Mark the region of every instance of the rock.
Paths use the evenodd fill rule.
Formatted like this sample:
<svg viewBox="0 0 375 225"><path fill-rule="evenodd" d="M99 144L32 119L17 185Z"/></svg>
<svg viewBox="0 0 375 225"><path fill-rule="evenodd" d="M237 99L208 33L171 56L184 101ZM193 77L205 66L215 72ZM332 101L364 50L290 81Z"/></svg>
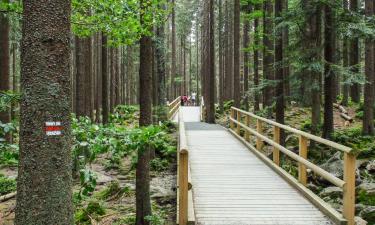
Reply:
<svg viewBox="0 0 375 225"><path fill-rule="evenodd" d="M369 195L375 195L375 183L363 183L357 187L357 190L360 191L364 191Z"/></svg>
<svg viewBox="0 0 375 225"><path fill-rule="evenodd" d="M343 190L341 188L332 186L333 187L328 187L324 189L323 190L320 194L322 197L328 197L332 199L335 198L341 198L342 196Z"/></svg>
<svg viewBox="0 0 375 225"><path fill-rule="evenodd" d="M151 190L150 188L151 194L151 198L168 198L175 197L176 195L175 189L176 183L176 176L174 175L166 175L168 176L161 177L157 177L151 180Z"/></svg>
<svg viewBox="0 0 375 225"><path fill-rule="evenodd" d="M363 210L361 211L360 216L361 217L365 220L371 224L374 224L375 222L375 206L370 206L368 207L367 207Z"/></svg>
<svg viewBox="0 0 375 225"><path fill-rule="evenodd" d="M337 152L326 162L320 166L323 169L335 176L339 178L342 178L343 176L343 167L344 163L342 159L341 158L341 153L339 152Z"/></svg>
<svg viewBox="0 0 375 225"><path fill-rule="evenodd" d="M370 173L374 173L375 171L375 160L370 161L367 165L366 168Z"/></svg>
<svg viewBox="0 0 375 225"><path fill-rule="evenodd" d="M104 174L97 172L95 172L95 173L97 177L97 183L98 185L102 185L110 182L114 180L113 178Z"/></svg>
<svg viewBox="0 0 375 225"><path fill-rule="evenodd" d="M367 207L363 204L356 204L355 207L356 214L358 214L365 208Z"/></svg>
<svg viewBox="0 0 375 225"><path fill-rule="evenodd" d="M358 225L366 225L369 223L360 217L355 217L355 224Z"/></svg>
<svg viewBox="0 0 375 225"><path fill-rule="evenodd" d="M307 186L308 189L315 193L319 192L319 187L311 183L310 182Z"/></svg>

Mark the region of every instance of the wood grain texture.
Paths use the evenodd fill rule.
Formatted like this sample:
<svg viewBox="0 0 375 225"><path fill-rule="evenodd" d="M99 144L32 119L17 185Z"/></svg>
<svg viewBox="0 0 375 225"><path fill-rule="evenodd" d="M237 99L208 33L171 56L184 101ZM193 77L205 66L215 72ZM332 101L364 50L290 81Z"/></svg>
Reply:
<svg viewBox="0 0 375 225"><path fill-rule="evenodd" d="M210 125L202 123L186 123L187 134L193 191L195 215L197 224L208 225L218 225L223 224L230 225L265 224L294 225L298 224L309 225L316 225L333 224L329 219L276 173L262 162L239 141L232 136L228 131L217 125Z"/></svg>

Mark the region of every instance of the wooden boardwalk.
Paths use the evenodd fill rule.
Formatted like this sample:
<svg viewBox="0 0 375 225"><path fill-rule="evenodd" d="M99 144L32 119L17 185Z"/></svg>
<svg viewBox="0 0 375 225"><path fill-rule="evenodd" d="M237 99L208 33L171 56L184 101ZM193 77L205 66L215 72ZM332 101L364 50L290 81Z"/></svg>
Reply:
<svg viewBox="0 0 375 225"><path fill-rule="evenodd" d="M194 121L195 116L186 114L197 113L197 110L182 108L183 115L191 121L185 123L187 139L189 150L189 156L193 193L196 224L207 225L267 225L319 225L332 224L328 218L276 173L259 159L245 146L224 128L218 125L211 125Z"/></svg>

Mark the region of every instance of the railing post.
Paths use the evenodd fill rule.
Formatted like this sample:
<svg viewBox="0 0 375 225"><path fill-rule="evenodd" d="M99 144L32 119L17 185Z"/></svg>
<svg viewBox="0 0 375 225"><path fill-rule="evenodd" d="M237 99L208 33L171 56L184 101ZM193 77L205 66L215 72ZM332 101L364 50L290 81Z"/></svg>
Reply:
<svg viewBox="0 0 375 225"><path fill-rule="evenodd" d="M231 111L230 118L234 119L234 114L235 112L233 108L231 108ZM231 119L230 122L230 129L234 131L234 123Z"/></svg>
<svg viewBox="0 0 375 225"><path fill-rule="evenodd" d="M239 111L237 111L237 116L236 120L239 122L241 122L241 112ZM238 123L237 125L236 132L240 137L240 133L241 127Z"/></svg>
<svg viewBox="0 0 375 225"><path fill-rule="evenodd" d="M307 159L307 155L308 151L307 146L308 139L307 138L303 136L299 136L299 155L305 159ZM301 163L299 163L298 167L298 171L299 181L302 185L306 186L307 184L307 175L306 166Z"/></svg>
<svg viewBox="0 0 375 225"><path fill-rule="evenodd" d="M261 120L257 119L257 133L261 134L262 136L263 132L263 122ZM263 146L263 142L262 139L261 139L258 137L257 136L256 145L257 150L261 151L259 150L261 150Z"/></svg>
<svg viewBox="0 0 375 225"><path fill-rule="evenodd" d="M348 225L353 225L355 224L354 220L355 214L355 184L356 160L356 156L353 154L348 153L344 153L344 179L345 183L343 197L343 214L344 218L348 221Z"/></svg>
<svg viewBox="0 0 375 225"><path fill-rule="evenodd" d="M274 147L273 150L273 162L277 165L279 166L280 164L280 150L278 148ZM274 132L274 142L277 142L275 143L280 144L280 128L276 126L275 125L273 130Z"/></svg>
<svg viewBox="0 0 375 225"><path fill-rule="evenodd" d="M248 130L246 128L245 131L245 139L248 143L250 140L250 134ZM246 115L245 119L245 123L247 127L250 127L250 116L248 115Z"/></svg>
<svg viewBox="0 0 375 225"><path fill-rule="evenodd" d="M178 169L179 175L179 180L178 178L179 184L179 225L187 225L188 219L188 153L186 150L182 150L179 154L179 171Z"/></svg>

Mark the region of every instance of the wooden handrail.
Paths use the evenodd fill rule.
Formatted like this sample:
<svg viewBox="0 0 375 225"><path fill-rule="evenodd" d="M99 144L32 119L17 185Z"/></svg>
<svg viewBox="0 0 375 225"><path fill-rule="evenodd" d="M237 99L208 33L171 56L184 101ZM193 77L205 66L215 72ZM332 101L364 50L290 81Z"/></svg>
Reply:
<svg viewBox="0 0 375 225"><path fill-rule="evenodd" d="M173 119L173 118L176 114L176 113L181 105L181 98L180 96L178 97L170 103L168 105L168 119Z"/></svg>
<svg viewBox="0 0 375 225"><path fill-rule="evenodd" d="M342 152L353 153L354 150L351 148L337 143L308 133L282 124L276 122L256 115L252 113L233 107L232 106L232 110L239 111L242 115L247 115L255 119L257 119L270 125L278 127L284 130L288 131L297 135L300 135L307 138L307 139L315 141L333 148L342 151Z"/></svg>
<svg viewBox="0 0 375 225"><path fill-rule="evenodd" d="M189 162L189 152L188 148L185 128L185 124L183 120L183 116L181 112L179 112L179 137L178 160L178 178L177 176L178 184L178 208L177 221L179 225L187 225L190 221L194 221L194 212L192 209L192 194L189 195L189 191L192 187L191 180Z"/></svg>
<svg viewBox="0 0 375 225"><path fill-rule="evenodd" d="M261 151L264 141L273 147L273 165L280 170L280 157L279 153L281 152L298 162L298 182L307 190L303 190L304 194L312 195L305 187L307 184L307 177L306 168L310 169L314 172L338 187L343 188L343 217L338 218L339 213L330 213L333 212L338 212L327 204L322 204L323 200L316 195L312 197L315 198L314 203L325 212L336 221L345 221L346 224L350 225L354 225L355 207L355 166L356 158L355 151L348 147L339 144L316 136L279 123L261 117L234 107L232 107L229 120L230 122L230 129L233 134L241 139L244 143L248 143L250 134L256 137L256 148L251 147L252 150ZM338 178L316 165L307 160L308 150L308 140L313 140L317 142L328 146L343 152L344 154L344 181ZM299 155L280 145L280 135L281 129L291 132L299 137ZM264 124L268 124L273 126L273 140L265 136L263 130ZM250 118L256 119L256 130L252 129L250 126ZM241 135L241 127L245 132L245 139ZM243 115L246 118L245 123L241 123ZM298 184L293 185L298 186Z"/></svg>

